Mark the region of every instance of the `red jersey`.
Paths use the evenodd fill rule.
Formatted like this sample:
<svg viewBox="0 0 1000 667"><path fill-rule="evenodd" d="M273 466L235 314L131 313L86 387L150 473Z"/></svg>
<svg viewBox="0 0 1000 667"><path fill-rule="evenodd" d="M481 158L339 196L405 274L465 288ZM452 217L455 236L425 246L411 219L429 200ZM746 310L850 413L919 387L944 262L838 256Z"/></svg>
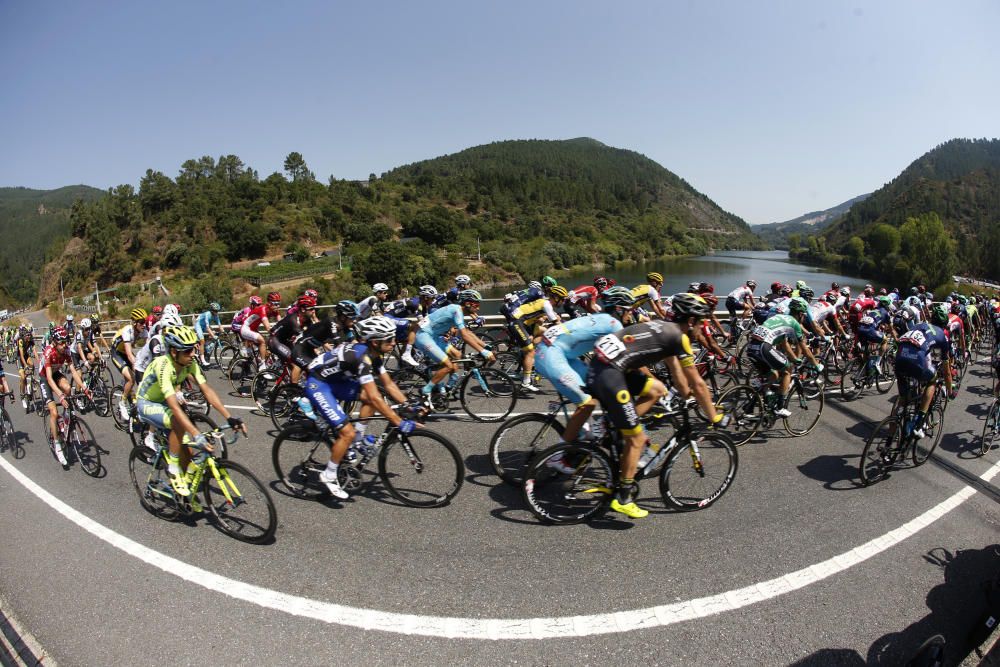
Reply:
<svg viewBox="0 0 1000 667"><path fill-rule="evenodd" d="M63 365L71 363L71 358L67 347L61 354L54 345L50 344L43 351L41 358L41 362L39 365L39 374L43 379L45 376L44 368L49 367L55 372Z"/></svg>
<svg viewBox="0 0 1000 667"><path fill-rule="evenodd" d="M860 296L852 303L849 309L849 320L855 323L859 321L865 311L872 309L876 307L876 303L873 298L870 297Z"/></svg>
<svg viewBox="0 0 1000 667"><path fill-rule="evenodd" d="M569 293L568 298L571 304L584 303L594 303L596 300L599 294L598 290L594 287L589 285L585 285L576 288Z"/></svg>

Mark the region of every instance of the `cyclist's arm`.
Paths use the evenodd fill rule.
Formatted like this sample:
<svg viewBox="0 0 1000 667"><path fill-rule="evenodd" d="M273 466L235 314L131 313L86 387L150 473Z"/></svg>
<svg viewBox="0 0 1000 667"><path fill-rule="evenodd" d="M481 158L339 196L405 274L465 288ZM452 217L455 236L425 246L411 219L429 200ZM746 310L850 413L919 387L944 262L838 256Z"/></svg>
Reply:
<svg viewBox="0 0 1000 667"><path fill-rule="evenodd" d="M377 388L375 382L367 382L361 385L360 399L365 403L372 406L375 410L387 418L394 426L398 426L403 421L384 400ZM388 378L388 375L383 373L382 378L384 382ZM401 395L397 387L395 391ZM386 386L388 392L388 382ZM395 388L395 384L391 385ZM396 400L395 396L392 397Z"/></svg>
<svg viewBox="0 0 1000 667"><path fill-rule="evenodd" d="M804 338L798 342L798 347L800 351L814 366L819 365L809 346Z"/></svg>
<svg viewBox="0 0 1000 667"><path fill-rule="evenodd" d="M135 362L135 358L133 352L133 348L131 343L123 340L123 344L125 352L125 356L128 361L130 366L134 366Z"/></svg>
<svg viewBox="0 0 1000 667"><path fill-rule="evenodd" d="M82 377L74 365L69 364L69 369L73 379L77 387L85 392L88 391Z"/></svg>
<svg viewBox="0 0 1000 667"><path fill-rule="evenodd" d="M481 352L485 349L485 345L481 339L474 333L467 328L463 328L459 330L461 336L465 342L473 347L477 351Z"/></svg>
<svg viewBox="0 0 1000 667"><path fill-rule="evenodd" d="M676 357L667 357L667 364L671 371L672 377L677 378L682 377L689 388L688 392L681 395L694 397L711 423L716 421L716 411L710 390L699 373L696 366L692 364L684 367Z"/></svg>
<svg viewBox="0 0 1000 667"><path fill-rule="evenodd" d="M380 377L384 390L392 400L399 404L405 404L407 401L407 397L398 387L387 372L383 372Z"/></svg>

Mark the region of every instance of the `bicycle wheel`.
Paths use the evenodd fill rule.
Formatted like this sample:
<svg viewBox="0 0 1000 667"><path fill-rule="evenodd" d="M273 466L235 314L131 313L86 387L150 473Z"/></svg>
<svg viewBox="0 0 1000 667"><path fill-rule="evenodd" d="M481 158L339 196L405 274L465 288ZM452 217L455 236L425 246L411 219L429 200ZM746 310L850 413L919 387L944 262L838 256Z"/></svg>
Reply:
<svg viewBox="0 0 1000 667"><path fill-rule="evenodd" d="M95 414L100 417L105 418L110 415L112 405L110 394L108 387L99 375L91 384L92 399L91 402L94 408Z"/></svg>
<svg viewBox="0 0 1000 667"><path fill-rule="evenodd" d="M215 358L216 362L221 370L228 375L228 371L233 361L239 354L239 350L233 345L226 343L216 345Z"/></svg>
<svg viewBox="0 0 1000 667"><path fill-rule="evenodd" d="M153 457L149 457L148 453L139 448L133 448L129 456L128 462L130 477L142 507L154 515L166 520L174 520L179 514L162 454L158 453Z"/></svg>
<svg viewBox="0 0 1000 667"><path fill-rule="evenodd" d="M13 454L15 459L22 459L25 455L25 451L18 441L12 421L6 408L4 406L0 411L0 420L2 420L2 432L0 436L3 440L1 449L9 449Z"/></svg>
<svg viewBox="0 0 1000 667"><path fill-rule="evenodd" d="M512 352L501 352L496 355L496 363L492 366L510 377L514 382L519 383L522 375L522 362L520 354Z"/></svg>
<svg viewBox="0 0 1000 667"><path fill-rule="evenodd" d="M93 433L88 424L79 417L74 417L73 427L67 435L67 444L74 452L82 470L87 474L93 477L98 477L102 475L101 452Z"/></svg>
<svg viewBox="0 0 1000 667"><path fill-rule="evenodd" d="M378 460L379 475L391 495L405 504L414 507L438 507L448 504L460 489L464 480L465 467L461 456L455 446L443 435L424 429L419 429L407 435L396 433L381 449Z"/></svg>
<svg viewBox="0 0 1000 667"><path fill-rule="evenodd" d="M681 511L689 511L707 508L721 498L731 485L738 470L738 456L736 448L726 433L708 432L675 447L668 455L660 474L659 483L660 493L668 506Z"/></svg>
<svg viewBox="0 0 1000 667"><path fill-rule="evenodd" d="M818 422L823 411L825 397L822 391L817 392L813 395L799 382L794 382L786 408L793 414L783 419L784 428L792 435L797 436L805 435L812 431Z"/></svg>
<svg viewBox="0 0 1000 667"><path fill-rule="evenodd" d="M274 371L269 369L265 369L258 372L252 379L250 392L253 399L260 411L266 413L269 400L269 395L275 384L278 378L278 374Z"/></svg>
<svg viewBox="0 0 1000 667"><path fill-rule="evenodd" d="M876 483L885 477L889 469L897 458L899 451L900 424L896 417L890 416L880 422L869 437L862 452L859 467L859 475L862 483L866 486Z"/></svg>
<svg viewBox="0 0 1000 667"><path fill-rule="evenodd" d="M419 400L422 387L428 382L428 376L424 373L417 369L409 368L402 368L393 375L393 380L404 394L408 397L414 400Z"/></svg>
<svg viewBox="0 0 1000 667"><path fill-rule="evenodd" d="M287 383L278 387L269 398L266 411L269 415L276 429L280 432L293 423L305 425L311 422L297 405L297 401L304 396L303 388L296 384Z"/></svg>
<svg viewBox="0 0 1000 667"><path fill-rule="evenodd" d="M880 360L875 381L876 390L880 394L885 394L892 388L895 383L895 377L894 356L885 355Z"/></svg>
<svg viewBox="0 0 1000 667"><path fill-rule="evenodd" d="M985 455L993 446L996 441L1000 427L1000 399L995 399L990 407L986 418L978 452L979 457Z"/></svg>
<svg viewBox="0 0 1000 667"><path fill-rule="evenodd" d="M185 410L188 415L199 414L207 416L211 411L211 407L197 383L189 376L182 385L182 391Z"/></svg>
<svg viewBox="0 0 1000 667"><path fill-rule="evenodd" d="M232 387L235 393L240 396L250 396L252 382L257 373L256 365L253 359L245 358L235 358L231 367L229 375Z"/></svg>
<svg viewBox="0 0 1000 667"><path fill-rule="evenodd" d="M613 493L615 482L615 472L610 462L600 450L584 445L572 443L556 445L540 453L527 467L522 488L523 496L529 508L538 519L545 523L564 524L579 523L592 517L603 509ZM565 471L570 466L573 472Z"/></svg>
<svg viewBox="0 0 1000 667"><path fill-rule="evenodd" d="M851 359L846 364L840 378L840 387L841 395L844 400L853 400L859 397L864 388L863 365L863 360L859 359Z"/></svg>
<svg viewBox="0 0 1000 667"><path fill-rule="evenodd" d="M554 416L538 413L527 413L510 418L500 425L491 439L489 449L490 460L495 472L505 483L519 486L523 481L523 470L537 453L561 442L564 427Z"/></svg>
<svg viewBox="0 0 1000 667"><path fill-rule="evenodd" d="M761 428L764 415L764 406L759 392L748 386L737 386L724 391L719 397L716 402L717 407L730 417L729 422L725 429L726 433L730 435L734 445L738 446L744 444L754 437Z"/></svg>
<svg viewBox="0 0 1000 667"><path fill-rule="evenodd" d="M277 526L277 514L273 501L264 485L244 466L229 460L215 460L213 472L211 460L203 478L205 505L214 519L217 527L223 532L237 540L254 544L269 542L274 537Z"/></svg>
<svg viewBox="0 0 1000 667"><path fill-rule="evenodd" d="M110 406L110 412L114 422L115 426L118 430L125 431L127 427L127 420L123 420L119 406L124 394L124 390L123 385L117 385L112 388L109 396Z"/></svg>
<svg viewBox="0 0 1000 667"><path fill-rule="evenodd" d="M506 418L514 408L517 401L515 382L502 371L490 368L474 368L468 372L462 382L459 395L462 406L467 413L476 420L482 422L499 422Z"/></svg>
<svg viewBox="0 0 1000 667"><path fill-rule="evenodd" d="M306 427L293 425L280 432L272 446L272 462L275 473L289 494L303 498L316 498L329 495L325 485L318 483L316 477L326 466L330 458L331 443L326 434L322 434L314 427Z"/></svg>
<svg viewBox="0 0 1000 667"><path fill-rule="evenodd" d="M932 405L924 419L923 429L926 437L914 440L912 460L915 466L919 466L927 461L942 439L944 426L944 411L942 407Z"/></svg>

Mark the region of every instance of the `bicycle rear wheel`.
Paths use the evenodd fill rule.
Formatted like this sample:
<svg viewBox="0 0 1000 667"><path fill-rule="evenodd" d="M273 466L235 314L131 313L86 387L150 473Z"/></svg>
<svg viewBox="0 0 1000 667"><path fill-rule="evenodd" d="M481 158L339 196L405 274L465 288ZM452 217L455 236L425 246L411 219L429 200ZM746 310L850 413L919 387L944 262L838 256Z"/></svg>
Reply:
<svg viewBox="0 0 1000 667"><path fill-rule="evenodd" d="M927 461L943 437L944 423L944 411L941 406L933 405L924 418L924 426L925 438L915 439L913 447L913 464L918 467Z"/></svg>
<svg viewBox="0 0 1000 667"><path fill-rule="evenodd" d="M864 374L865 372L863 359L851 359L845 366L840 379L840 389L843 400L854 400L861 394L864 388Z"/></svg>
<svg viewBox="0 0 1000 667"><path fill-rule="evenodd" d="M824 392L820 391L811 396L800 382L796 382L793 386L786 408L793 414L783 419L783 423L787 431L794 436L802 436L810 433L818 422L823 411L825 400Z"/></svg>
<svg viewBox="0 0 1000 667"><path fill-rule="evenodd" d="M87 474L93 477L100 477L103 471L100 448L97 443L93 433L88 424L79 417L74 417L73 427L67 435L67 444L74 452L82 470Z"/></svg>
<svg viewBox="0 0 1000 667"><path fill-rule="evenodd" d="M873 484L884 478L899 454L901 432L901 426L899 420L891 415L880 422L869 437L863 449L859 466L859 475L862 482L865 486Z"/></svg>
<svg viewBox="0 0 1000 667"><path fill-rule="evenodd" d="M265 369L258 372L253 378L250 391L252 397L258 408L261 412L266 413L269 400L269 395L275 384L278 378L278 374L274 371L269 369Z"/></svg>
<svg viewBox="0 0 1000 667"><path fill-rule="evenodd" d="M249 396L253 379L257 372L256 366L253 359L239 357L234 359L230 367L229 376L234 392L240 396Z"/></svg>
<svg viewBox="0 0 1000 667"><path fill-rule="evenodd" d="M203 476L205 504L220 530L237 540L254 544L266 543L273 538L277 527L277 515L275 506L266 488L248 469L237 463L226 460L214 460L215 472L211 468L211 461Z"/></svg>
<svg viewBox="0 0 1000 667"><path fill-rule="evenodd" d="M150 458L148 451L144 451L140 448L132 448L128 461L130 477L142 507L154 515L166 520L174 520L179 514L170 484L165 462L162 454L158 453Z"/></svg>
<svg viewBox="0 0 1000 667"><path fill-rule="evenodd" d="M885 394L892 388L895 383L895 378L894 355L892 358L887 354L880 359L879 367L876 370L875 386L879 394Z"/></svg>
<svg viewBox="0 0 1000 667"><path fill-rule="evenodd" d="M516 386L514 381L502 371L490 368L474 368L469 370L462 382L459 395L462 406L469 415L478 421L485 422L499 422L506 418L513 409L517 401Z"/></svg>
<svg viewBox="0 0 1000 667"><path fill-rule="evenodd" d="M764 417L764 406L759 392L748 386L737 386L724 391L715 402L718 408L731 417L724 431L729 434L735 446L743 445L755 436L761 428Z"/></svg>
<svg viewBox="0 0 1000 667"><path fill-rule="evenodd" d="M90 388L92 393L92 397L91 402L94 408L95 415L104 418L109 417L112 406L109 387L99 375L91 384Z"/></svg>
<svg viewBox="0 0 1000 667"><path fill-rule="evenodd" d="M124 389L123 385L117 385L112 388L109 396L110 408L110 412L117 429L125 432L127 428L127 420L123 420L120 410L119 404L123 398L124 393Z"/></svg>
<svg viewBox="0 0 1000 667"><path fill-rule="evenodd" d="M330 458L331 442L325 434L321 434L315 427L293 425L280 432L272 446L272 462L275 473L289 494L303 498L317 498L329 495L325 485L318 482L317 476L327 465Z"/></svg>
<svg viewBox="0 0 1000 667"><path fill-rule="evenodd" d="M538 519L546 523L561 524L579 523L593 517L605 507L613 492L615 483L615 472L610 462L601 451L588 446L573 444L560 444L541 452L527 467L522 488L524 498L529 508Z"/></svg>
<svg viewBox="0 0 1000 667"><path fill-rule="evenodd" d="M524 469L537 453L557 444L561 441L564 427L554 416L538 413L527 413L509 419L499 426L491 439L489 450L490 461L497 475L507 484L520 485L523 481Z"/></svg>
<svg viewBox="0 0 1000 667"><path fill-rule="evenodd" d="M419 429L407 435L396 433L380 452L378 460L378 468L381 479L392 496L407 505L415 507L438 507L448 504L459 491L464 480L465 467L461 456L455 446L445 437L435 432L424 429Z"/></svg>
<svg viewBox="0 0 1000 667"><path fill-rule="evenodd" d="M3 439L3 445L0 449L9 449L13 454L15 459L22 459L25 455L25 448L19 443L12 421L5 406L0 412L0 419L2 419L2 433L0 435Z"/></svg>
<svg viewBox="0 0 1000 667"><path fill-rule="evenodd" d="M708 432L675 447L669 455L660 473L659 483L660 493L668 506L681 511L689 511L707 508L724 495L734 480L738 469L738 456L736 448L726 433Z"/></svg>
<svg viewBox="0 0 1000 667"><path fill-rule="evenodd" d="M302 389L298 384L287 383L278 387L270 396L266 411L269 415L276 429L280 432L293 423L306 426L310 421L297 405L297 401L305 395Z"/></svg>
<svg viewBox="0 0 1000 667"><path fill-rule="evenodd" d="M996 441L1000 427L1000 399L994 399L988 411L981 439L979 445L978 455L983 456L991 449Z"/></svg>
<svg viewBox="0 0 1000 667"><path fill-rule="evenodd" d="M239 354L239 350L233 345L226 343L221 343L216 346L215 355L216 362L219 368L226 374L232 362Z"/></svg>

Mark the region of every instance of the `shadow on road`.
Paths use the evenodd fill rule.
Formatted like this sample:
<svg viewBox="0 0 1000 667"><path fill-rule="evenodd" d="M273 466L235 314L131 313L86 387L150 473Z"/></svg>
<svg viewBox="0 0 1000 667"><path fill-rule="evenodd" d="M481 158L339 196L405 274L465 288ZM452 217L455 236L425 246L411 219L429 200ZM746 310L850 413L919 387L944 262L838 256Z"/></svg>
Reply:
<svg viewBox="0 0 1000 667"><path fill-rule="evenodd" d="M833 491L847 491L862 488L858 481L858 455L851 454L849 455L820 455L802 465L798 466L799 471L807 477L822 482L825 489Z"/></svg>

